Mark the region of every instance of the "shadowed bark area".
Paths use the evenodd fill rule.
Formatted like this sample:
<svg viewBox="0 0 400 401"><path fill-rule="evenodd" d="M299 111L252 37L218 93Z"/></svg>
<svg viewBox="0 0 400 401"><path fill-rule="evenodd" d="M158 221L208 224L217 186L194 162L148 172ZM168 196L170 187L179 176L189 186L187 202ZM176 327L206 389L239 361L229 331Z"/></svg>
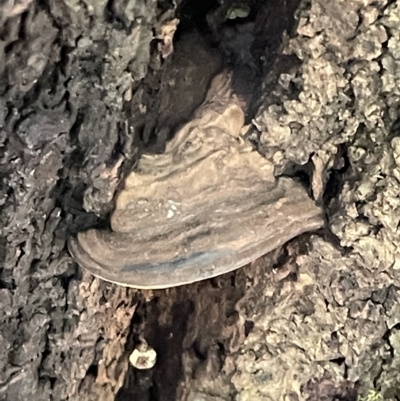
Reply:
<svg viewBox="0 0 400 401"><path fill-rule="evenodd" d="M301 1L136 0L132 1L11 0L0 3L0 345L4 353L0 361L0 400L136 400L140 401L317 400L355 400L373 389L389 400L399 399L400 337L398 223L400 177L399 100L400 3L396 1L321 0ZM123 188L125 178L144 153L160 154L178 129L188 122L205 98L211 79L224 68L233 74L233 89L246 107L246 138L274 168L274 174L298 180L324 210L326 227L299 237L237 271L201 282L166 290L138 291L103 282L80 268L67 252L66 240L89 228L109 229L116 194ZM157 361L153 369L139 370L129 364L129 355L143 340L157 352ZM233 13L248 15L231 20Z"/></svg>

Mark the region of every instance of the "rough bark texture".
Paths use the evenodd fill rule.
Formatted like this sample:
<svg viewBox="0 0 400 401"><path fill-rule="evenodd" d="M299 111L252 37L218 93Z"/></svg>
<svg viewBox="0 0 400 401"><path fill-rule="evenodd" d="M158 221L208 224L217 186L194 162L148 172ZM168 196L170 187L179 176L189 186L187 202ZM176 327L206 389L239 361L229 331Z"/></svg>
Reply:
<svg viewBox="0 0 400 401"><path fill-rule="evenodd" d="M235 401L280 400L351 400L375 387L386 399L399 400L400 335L399 214L400 149L399 132L400 58L400 2L395 0L312 0L303 3L297 11L298 24L289 36L282 33L292 26L297 1L248 2L258 4L254 54L264 57L262 65L247 62L246 43L236 44L229 32L220 34L219 52L207 45L219 30L216 2L136 0L128 1L73 0L7 1L0 3L0 198L1 226L0 249L0 349L0 400L190 400ZM238 271L200 283L163 291L134 291L103 282L78 268L66 251L66 240L78 231L93 227L107 226L115 192L144 149L161 150L174 129L187 119L201 102L211 78L226 60L236 65L236 86L245 98L251 93L249 119L254 116L249 137L264 157L276 166L275 174L303 176L313 171L309 184L326 211L332 235L308 234ZM177 34L175 52L163 63L161 54L168 53L168 41L152 42L179 7L185 28ZM142 339L157 351L158 360L153 370L139 371L129 365L128 356ZM197 24L193 14L205 16L209 10L209 31L192 33L188 27ZM195 77L184 90L174 81L190 68ZM242 77L263 70L263 84L254 87ZM187 59L198 54L201 66L212 53L213 66L196 69ZM172 91L189 92L193 102L186 106ZM221 51L227 60L218 59Z"/></svg>

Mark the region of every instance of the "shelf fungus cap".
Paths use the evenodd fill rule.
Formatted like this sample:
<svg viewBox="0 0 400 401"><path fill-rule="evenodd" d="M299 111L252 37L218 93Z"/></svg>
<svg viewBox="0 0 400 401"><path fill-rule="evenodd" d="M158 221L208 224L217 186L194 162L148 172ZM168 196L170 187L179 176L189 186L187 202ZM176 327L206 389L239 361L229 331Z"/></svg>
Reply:
<svg viewBox="0 0 400 401"><path fill-rule="evenodd" d="M155 365L157 360L157 356L156 351L152 348L145 342L144 342L136 347L130 356L129 360L133 367L140 370L145 370L153 368Z"/></svg>
<svg viewBox="0 0 400 401"><path fill-rule="evenodd" d="M69 250L77 262L97 277L125 286L144 289L163 289L191 283L225 274L248 264L301 234L322 227L324 223L323 212L308 195L307 191L302 185L287 177L275 178L274 165L254 150L251 144L239 135L245 120L240 101L230 94L230 85L223 75L215 78L207 96L207 101L196 113L190 123L180 129L168 144L164 154L143 155L135 169L126 178L124 187L117 197L114 211L111 217L111 230L90 230L80 233L69 241Z"/></svg>

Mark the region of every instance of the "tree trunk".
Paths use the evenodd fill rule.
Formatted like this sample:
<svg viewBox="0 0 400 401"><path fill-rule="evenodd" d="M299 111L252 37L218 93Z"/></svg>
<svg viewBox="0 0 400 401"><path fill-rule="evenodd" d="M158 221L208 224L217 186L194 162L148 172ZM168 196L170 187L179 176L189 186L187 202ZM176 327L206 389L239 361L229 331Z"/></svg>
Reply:
<svg viewBox="0 0 400 401"><path fill-rule="evenodd" d="M355 400L373 390L390 400L400 399L400 319L399 230L400 150L398 109L400 90L400 1L384 0L239 1L197 0L84 0L4 0L0 5L0 305L1 325L0 400L122 400L159 401ZM239 270L209 280L165 290L136 290L105 282L79 267L67 251L66 240L89 228L108 228L116 194L123 188L123 179L145 151L161 153L177 129L187 122L205 98L211 79L224 67L234 70L233 87L247 106L248 139L275 168L275 174L302 182L324 212L326 228L304 234ZM144 341L158 354L154 368L140 370L129 364L129 355ZM245 18L253 19L250 36Z"/></svg>

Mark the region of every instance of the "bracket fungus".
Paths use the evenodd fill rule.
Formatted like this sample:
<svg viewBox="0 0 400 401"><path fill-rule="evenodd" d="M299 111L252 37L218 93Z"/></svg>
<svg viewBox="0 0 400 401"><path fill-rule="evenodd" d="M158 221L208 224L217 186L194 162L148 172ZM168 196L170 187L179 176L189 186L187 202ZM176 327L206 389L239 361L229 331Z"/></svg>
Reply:
<svg viewBox="0 0 400 401"><path fill-rule="evenodd" d="M273 250L300 234L323 226L321 211L300 184L289 178L276 179L273 174L273 165L259 154L242 135L245 117L243 104L232 91L231 74L225 71L214 78L204 103L196 112L192 120L180 129L168 144L164 154L144 155L136 168L126 179L124 189L119 193L111 220L111 231L93 229L80 233L68 243L70 251L80 265L102 279L129 287L155 289L166 288L190 283L217 276L237 269Z"/></svg>

